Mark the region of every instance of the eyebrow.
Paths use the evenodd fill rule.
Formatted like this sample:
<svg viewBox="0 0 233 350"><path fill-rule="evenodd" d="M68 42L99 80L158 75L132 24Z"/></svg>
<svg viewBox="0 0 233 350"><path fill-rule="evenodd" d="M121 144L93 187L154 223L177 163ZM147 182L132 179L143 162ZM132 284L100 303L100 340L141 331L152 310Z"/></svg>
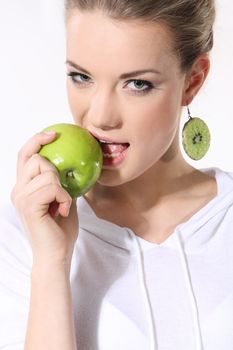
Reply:
<svg viewBox="0 0 233 350"><path fill-rule="evenodd" d="M149 73L161 74L162 73L157 70L153 69L145 69L141 70L138 70L126 73L124 73L120 75L120 79L125 79L137 76L142 74ZM88 71L77 64L69 60L67 60L66 63L67 64L84 73L88 75L91 75Z"/></svg>

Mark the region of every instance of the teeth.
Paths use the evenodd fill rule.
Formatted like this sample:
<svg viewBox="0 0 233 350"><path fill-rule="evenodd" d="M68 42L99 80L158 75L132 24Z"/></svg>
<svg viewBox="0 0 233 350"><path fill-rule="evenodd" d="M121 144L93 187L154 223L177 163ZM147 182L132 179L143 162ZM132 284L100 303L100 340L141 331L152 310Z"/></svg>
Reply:
<svg viewBox="0 0 233 350"><path fill-rule="evenodd" d="M99 140L100 143L107 143L105 144L109 143L111 143L103 140Z"/></svg>
<svg viewBox="0 0 233 350"><path fill-rule="evenodd" d="M114 158L119 157L121 153L119 152L117 153L110 153L112 154L105 153L102 155L106 158Z"/></svg>

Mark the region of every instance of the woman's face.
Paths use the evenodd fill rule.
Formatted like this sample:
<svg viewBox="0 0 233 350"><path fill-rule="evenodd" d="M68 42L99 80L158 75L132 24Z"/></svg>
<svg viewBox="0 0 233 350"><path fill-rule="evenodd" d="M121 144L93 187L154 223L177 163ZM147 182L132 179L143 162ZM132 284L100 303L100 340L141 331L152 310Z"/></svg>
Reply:
<svg viewBox="0 0 233 350"><path fill-rule="evenodd" d="M174 147L179 148L176 137L179 124L185 78L179 68L179 63L172 51L172 36L160 25L137 21L114 21L99 11L89 12L79 12L74 10L67 23L67 68L68 78L67 82L68 100L75 123L87 129L100 140L104 155L104 167L99 183L111 186L128 182L140 176L152 167L158 165L162 158L172 152L174 155Z"/></svg>

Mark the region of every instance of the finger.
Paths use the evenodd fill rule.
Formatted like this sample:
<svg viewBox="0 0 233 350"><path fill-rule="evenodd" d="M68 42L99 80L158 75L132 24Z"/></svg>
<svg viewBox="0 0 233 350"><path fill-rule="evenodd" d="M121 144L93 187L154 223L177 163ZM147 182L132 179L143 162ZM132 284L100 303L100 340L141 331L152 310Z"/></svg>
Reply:
<svg viewBox="0 0 233 350"><path fill-rule="evenodd" d="M79 224L79 221L77 213L77 199L73 199L72 202L69 212L69 220L70 234L71 236L73 231L73 239L76 239L77 237L77 228ZM60 216L59 216L55 218L60 227L64 229L65 230L67 230L67 222L61 219L64 219Z"/></svg>
<svg viewBox="0 0 233 350"><path fill-rule="evenodd" d="M21 182L18 186L20 188L25 188L25 191L23 191L27 194L30 194L36 191L45 186L55 184L61 186L61 185L58 173L53 171L53 170L48 169L47 171L43 172L36 176L29 182L24 184L23 186Z"/></svg>
<svg viewBox="0 0 233 350"><path fill-rule="evenodd" d="M36 198L38 194L38 208L42 216L46 213L49 213L49 210L51 203L57 203L57 215L62 215L60 216L67 217L69 214L70 208L72 203L72 199L66 190L64 190L61 186L56 184L51 184L53 185L47 185L32 194L31 196L36 196Z"/></svg>
<svg viewBox="0 0 233 350"><path fill-rule="evenodd" d="M24 186L27 184L36 177L41 174L46 172L50 174L51 175L51 179L55 177L59 178L58 172L55 166L50 162L38 154L34 154L27 162L23 168L20 171L18 175L18 182L19 186Z"/></svg>
<svg viewBox="0 0 233 350"><path fill-rule="evenodd" d="M31 155L38 153L42 146L51 142L55 139L56 133L55 131L51 131L47 132L42 132L38 133L29 139L19 152L18 156L17 171L17 177L21 170L25 165L28 160L33 156Z"/></svg>
<svg viewBox="0 0 233 350"><path fill-rule="evenodd" d="M46 186L55 184L56 185L61 186L60 181L58 175L58 173L51 170L49 170L40 174L33 178L30 182L26 184L18 183L14 188L11 195L12 202L16 204L22 200L25 200L22 198L27 198L32 194L42 188ZM58 212L58 206L55 202L51 207L51 211L52 215L56 215Z"/></svg>
<svg viewBox="0 0 233 350"><path fill-rule="evenodd" d="M72 199L66 190L64 190L60 185L53 183L55 184L48 184L42 187L40 187L36 190L31 193L27 187L24 192L18 193L15 198L15 202L16 206L21 213L24 217L28 217L31 221L34 219L42 218L49 213L50 204L56 202L58 204L57 208L58 214L65 217L69 215L70 207L72 203Z"/></svg>

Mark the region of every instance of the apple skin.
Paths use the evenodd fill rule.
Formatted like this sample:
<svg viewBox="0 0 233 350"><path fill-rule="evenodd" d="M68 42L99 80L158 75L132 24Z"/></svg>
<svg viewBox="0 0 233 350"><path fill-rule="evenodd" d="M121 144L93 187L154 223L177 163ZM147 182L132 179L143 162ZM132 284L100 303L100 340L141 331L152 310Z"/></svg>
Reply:
<svg viewBox="0 0 233 350"><path fill-rule="evenodd" d="M56 139L50 143L45 145L40 149L39 154L52 163L57 169L60 177L60 181L63 188L66 189L72 198L76 198L88 192L98 179L101 173L103 162L103 156L101 148L97 140L91 135L89 131L74 124L64 123L56 124L47 127L42 131L49 131L51 130L56 131L57 135Z"/></svg>

